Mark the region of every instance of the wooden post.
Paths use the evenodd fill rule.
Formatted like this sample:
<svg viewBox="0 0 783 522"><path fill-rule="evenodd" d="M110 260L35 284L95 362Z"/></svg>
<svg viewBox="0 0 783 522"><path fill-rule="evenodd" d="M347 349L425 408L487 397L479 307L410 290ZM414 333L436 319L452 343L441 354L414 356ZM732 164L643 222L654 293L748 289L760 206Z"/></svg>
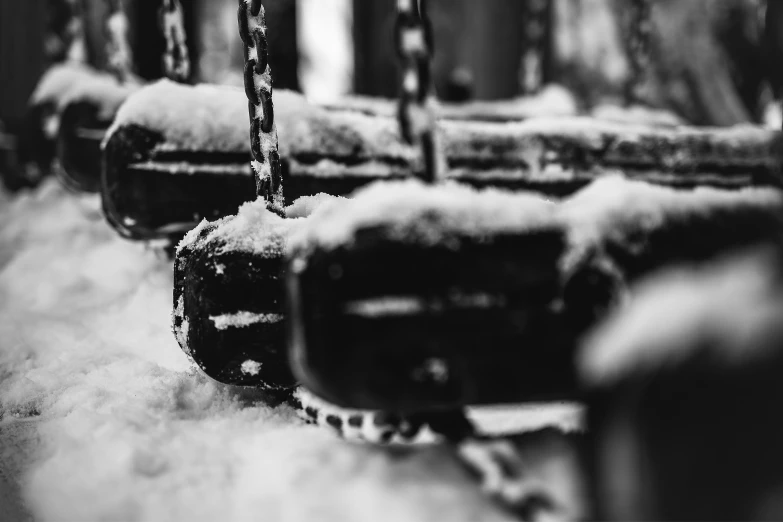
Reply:
<svg viewBox="0 0 783 522"><path fill-rule="evenodd" d="M524 6L522 1L494 0L463 0L462 3L465 14L464 37L460 39L461 45L460 53L461 57L473 74L475 81L475 96L480 99L499 99L515 97L520 91L520 68L523 46L521 26L524 14Z"/></svg>
<svg viewBox="0 0 783 522"><path fill-rule="evenodd" d="M393 32L395 12L395 0L354 0L355 80L355 90L358 94L375 95L389 97L397 96L398 72L393 42Z"/></svg>
<svg viewBox="0 0 783 522"><path fill-rule="evenodd" d="M267 22L269 35L270 55L270 62L273 72L275 88L298 90L300 89L298 76L299 66L299 57L297 41L297 27L296 0L264 0L264 4L267 14Z"/></svg>

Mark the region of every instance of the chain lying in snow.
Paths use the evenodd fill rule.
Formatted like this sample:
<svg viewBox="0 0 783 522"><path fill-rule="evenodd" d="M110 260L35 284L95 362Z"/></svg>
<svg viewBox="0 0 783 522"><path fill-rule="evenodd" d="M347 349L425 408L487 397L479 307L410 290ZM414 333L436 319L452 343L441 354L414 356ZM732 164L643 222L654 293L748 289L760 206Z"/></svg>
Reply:
<svg viewBox="0 0 783 522"><path fill-rule="evenodd" d="M133 61L132 53L128 39L128 21L123 8L123 0L105 0L107 11L105 27L107 46L108 69L123 83L130 81L134 78L132 65Z"/></svg>
<svg viewBox="0 0 783 522"><path fill-rule="evenodd" d="M186 83L190 79L191 69L191 64L188 51L183 9L180 0L163 0L159 15L160 27L166 42L166 47L163 58L164 73L166 77L177 82Z"/></svg>
<svg viewBox="0 0 783 522"><path fill-rule="evenodd" d="M299 388L295 393L293 404L299 411L300 416L309 423L334 430L339 436L351 441L361 441L373 444L427 444L441 438L453 446L456 454L464 468L479 481L483 493L494 499L506 510L524 520L532 519L538 510L552 510L558 507L543 491L540 484L527 473L527 466L514 443L508 440L481 436L463 411L425 412L404 417L389 413L341 409L325 402L303 388Z"/></svg>
<svg viewBox="0 0 783 522"><path fill-rule="evenodd" d="M272 78L269 63L267 31L264 8L260 0L239 0L238 20L240 35L244 44L246 61L244 75L245 90L249 101L249 110L251 125L250 135L251 139L252 165L256 180L258 195L266 200L268 208L273 211L282 214L284 206L283 192L277 132L275 124L272 94Z"/></svg>
<svg viewBox="0 0 783 522"><path fill-rule="evenodd" d="M522 53L521 76L522 93L528 95L537 93L543 86L545 80L544 73L548 43L547 38L549 30L550 21L549 17L551 0L525 0L524 6L523 47Z"/></svg>
<svg viewBox="0 0 783 522"><path fill-rule="evenodd" d="M433 50L432 28L429 21L427 11L427 0L397 0L398 13L395 31L395 40L398 54L402 67L402 84L398 116L402 136L409 144L421 146L424 163L423 179L431 183L437 181L443 162L438 153L432 82L431 61Z"/></svg>
<svg viewBox="0 0 783 522"><path fill-rule="evenodd" d="M653 26L651 18L652 0L630 0L628 7L628 19L626 25L626 42L631 69L631 75L625 87L625 103L629 105L636 99L638 89L644 80L645 75L650 63L650 49Z"/></svg>

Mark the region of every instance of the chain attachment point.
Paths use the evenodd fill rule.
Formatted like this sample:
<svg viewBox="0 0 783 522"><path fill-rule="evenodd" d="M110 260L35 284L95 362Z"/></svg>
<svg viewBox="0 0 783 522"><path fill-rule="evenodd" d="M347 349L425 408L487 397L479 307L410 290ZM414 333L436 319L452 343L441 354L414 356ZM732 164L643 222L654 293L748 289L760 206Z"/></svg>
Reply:
<svg viewBox="0 0 783 522"><path fill-rule="evenodd" d="M437 137L437 129L432 82L431 63L434 45L432 27L429 20L426 0L398 0L398 13L395 29L395 42L396 50L402 66L400 96L398 110L398 120L402 137L408 144L419 146L422 154L424 170L420 178L429 183L434 183L439 179L444 161L440 158Z"/></svg>
<svg viewBox="0 0 783 522"><path fill-rule="evenodd" d="M191 74L191 64L187 44L187 37L185 29L184 12L180 0L163 0L159 13L159 25L166 42L166 47L163 58L163 66L165 77L180 83L185 83L189 81Z"/></svg>
<svg viewBox="0 0 783 522"><path fill-rule="evenodd" d="M244 45L245 57L244 80L245 92L248 99L248 108L250 120L250 137L252 160L252 166L256 180L258 196L265 199L270 210L279 214L284 215L283 186L273 100L273 84L268 55L268 44L265 12L261 0L239 0L238 17L239 33Z"/></svg>

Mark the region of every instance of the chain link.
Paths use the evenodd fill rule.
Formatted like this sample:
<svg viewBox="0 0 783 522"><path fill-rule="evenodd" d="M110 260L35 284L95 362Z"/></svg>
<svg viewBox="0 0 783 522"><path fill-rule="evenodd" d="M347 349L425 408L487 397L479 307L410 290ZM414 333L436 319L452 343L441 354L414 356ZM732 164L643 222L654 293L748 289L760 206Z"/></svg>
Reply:
<svg viewBox="0 0 783 522"><path fill-rule="evenodd" d="M68 43L68 48L66 60L84 63L88 63L89 59L87 45L86 11L85 0L70 0L72 12L72 18L69 25L69 30L70 39Z"/></svg>
<svg viewBox="0 0 783 522"><path fill-rule="evenodd" d="M652 8L652 0L631 0L629 4L628 19L626 26L626 38L628 55L630 63L631 73L625 87L625 102L628 106L637 99L639 87L643 82L651 61L650 56L653 26L651 18Z"/></svg>
<svg viewBox="0 0 783 522"><path fill-rule="evenodd" d="M105 28L108 68L122 83L136 81L133 72L133 58L131 48L128 39L128 20L124 12L122 0L105 0L107 12L105 22Z"/></svg>
<svg viewBox="0 0 783 522"><path fill-rule="evenodd" d="M267 31L264 8L260 0L239 0L238 19L240 36L244 44L245 56L244 85L249 104L252 167L256 178L258 195L266 200L269 209L282 215L284 207L281 166L278 150L278 138L275 124L272 94L272 79L269 61Z"/></svg>
<svg viewBox="0 0 783 522"><path fill-rule="evenodd" d="M160 27L166 41L166 47L163 58L164 73L166 77L177 82L184 83L189 81L191 73L191 64L188 51L183 8L180 0L163 0L159 13Z"/></svg>
<svg viewBox="0 0 783 522"><path fill-rule="evenodd" d="M397 5L398 12L395 29L395 44L402 68L402 82L398 112L401 134L405 141L412 145L417 145L421 147L424 164L424 171L421 177L427 182L431 183L437 181L443 160L439 156L436 135L436 119L433 107L431 60L434 50L432 30L427 11L427 0L398 0Z"/></svg>
<svg viewBox="0 0 783 522"><path fill-rule="evenodd" d="M540 91L545 81L545 70L548 48L548 38L550 22L551 0L526 0L523 7L524 13L523 42L521 72L521 79L522 93L526 95L534 94Z"/></svg>
<svg viewBox="0 0 783 522"><path fill-rule="evenodd" d="M78 3L74 0L49 0L47 4L48 19L46 32L45 53L50 62L55 63L67 60L73 46L81 35L81 18Z"/></svg>

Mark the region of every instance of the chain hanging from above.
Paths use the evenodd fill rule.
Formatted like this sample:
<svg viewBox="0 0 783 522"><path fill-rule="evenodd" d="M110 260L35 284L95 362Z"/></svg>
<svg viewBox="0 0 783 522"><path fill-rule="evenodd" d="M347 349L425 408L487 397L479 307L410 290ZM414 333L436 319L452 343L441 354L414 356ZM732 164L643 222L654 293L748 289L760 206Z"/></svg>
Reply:
<svg viewBox="0 0 783 522"><path fill-rule="evenodd" d="M398 0L397 5L398 14L395 29L395 43L402 70L402 82L398 113L399 123L402 136L407 143L421 147L424 164L424 172L420 175L424 181L434 184L439 178L445 162L440 156L437 140L437 130L432 81L431 61L434 50L433 34L427 11L427 0Z"/></svg>
<svg viewBox="0 0 783 522"><path fill-rule="evenodd" d="M264 9L261 0L239 0L238 19L240 36L244 44L245 58L244 82L246 95L249 101L250 130L252 165L256 180L258 195L266 200L269 209L284 216L284 204L280 158L278 151L278 138L275 123L272 94L273 86L268 50L267 28Z"/></svg>
<svg viewBox="0 0 783 522"><path fill-rule="evenodd" d="M108 68L122 83L136 82L136 78L133 69L133 54L128 40L129 24L123 8L123 0L105 0L107 11L105 25Z"/></svg>
<svg viewBox="0 0 783 522"><path fill-rule="evenodd" d="M624 99L626 105L630 105L638 100L638 91L644 81L651 62L650 55L653 29L652 18L652 0L630 0L628 4L625 36L626 42L626 47L630 64L630 76L625 86Z"/></svg>
<svg viewBox="0 0 783 522"><path fill-rule="evenodd" d="M45 41L45 54L51 63L73 60L74 61L86 61L83 38L83 28L81 0L48 0L47 5L47 12L48 16Z"/></svg>
<svg viewBox="0 0 783 522"><path fill-rule="evenodd" d="M524 0L522 58L520 74L521 78L522 95L530 95L538 93L546 82L545 73L547 59L548 61L551 5L552 0Z"/></svg>
<svg viewBox="0 0 783 522"><path fill-rule="evenodd" d="M180 0L163 0L159 14L160 28L165 39L166 46L163 58L163 66L165 77L180 83L187 83L191 76L191 64L187 44L187 36L185 28L184 13Z"/></svg>
<svg viewBox="0 0 783 522"><path fill-rule="evenodd" d="M402 136L410 145L420 145L426 169L421 177L426 183L437 183L446 162L437 143L437 129L432 82L431 63L434 46L432 30L428 17L426 0L398 0L398 13L395 36L396 44L402 67L402 84L398 116ZM486 438L479 433L463 408L449 411L425 412L418 415L419 422L429 425L432 431L444 437L453 448L463 466L477 477L483 477L482 489L484 493L497 501L502 508L525 519L540 505L550 505L551 501L539 492L530 490L525 479L525 463L511 440Z"/></svg>

